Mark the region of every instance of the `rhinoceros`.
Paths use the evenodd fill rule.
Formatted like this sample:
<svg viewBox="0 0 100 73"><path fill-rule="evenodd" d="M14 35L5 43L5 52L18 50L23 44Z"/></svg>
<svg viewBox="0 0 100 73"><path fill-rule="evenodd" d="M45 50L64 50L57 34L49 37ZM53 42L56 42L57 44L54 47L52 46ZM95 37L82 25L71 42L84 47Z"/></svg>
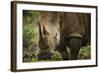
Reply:
<svg viewBox="0 0 100 73"><path fill-rule="evenodd" d="M70 59L73 60L77 59L79 52L80 48L84 45L86 45L86 43L90 41L90 34L91 36L90 29L91 31L90 26L90 14L86 13L79 13L65 12L61 13L63 12L55 12L43 11L42 13L41 11L39 22L38 24L39 26L40 39L39 44L40 50L41 50L39 55L38 56L39 59L51 59L51 56L55 51L56 50L60 53L63 59L64 60L68 60L69 58L68 49L66 48L69 48L70 55Z"/></svg>

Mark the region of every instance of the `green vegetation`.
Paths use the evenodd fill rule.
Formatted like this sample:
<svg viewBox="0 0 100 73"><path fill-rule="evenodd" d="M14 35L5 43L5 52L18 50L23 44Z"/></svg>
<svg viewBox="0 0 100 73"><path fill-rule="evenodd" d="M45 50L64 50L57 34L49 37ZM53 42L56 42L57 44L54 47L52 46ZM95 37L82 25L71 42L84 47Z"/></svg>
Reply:
<svg viewBox="0 0 100 73"><path fill-rule="evenodd" d="M38 12L34 11L30 11L24 10L23 13L23 46L26 48L28 48L32 43L37 44L38 44L39 36L39 29L37 23L38 16Z"/></svg>
<svg viewBox="0 0 100 73"><path fill-rule="evenodd" d="M81 48L79 54L78 58L81 59L90 59L91 57L91 49L90 45L86 46L85 46Z"/></svg>
<svg viewBox="0 0 100 73"><path fill-rule="evenodd" d="M80 60L82 60L85 59L83 60L87 59L91 59L91 50L90 46L85 46L81 48L79 54L78 59ZM55 55L53 55L51 60L38 60L38 59L33 57L31 61L29 62L34 62L47 61L61 61L62 59L61 55L57 52L55 53L53 54Z"/></svg>
<svg viewBox="0 0 100 73"><path fill-rule="evenodd" d="M30 62L35 61L33 62L37 61L36 57L35 59L33 55L36 55L37 53L38 48L37 44L38 46L39 36L39 29L37 23L37 21L39 17L39 12L38 11L24 10L23 11L23 62ZM25 55L25 59L24 57Z"/></svg>

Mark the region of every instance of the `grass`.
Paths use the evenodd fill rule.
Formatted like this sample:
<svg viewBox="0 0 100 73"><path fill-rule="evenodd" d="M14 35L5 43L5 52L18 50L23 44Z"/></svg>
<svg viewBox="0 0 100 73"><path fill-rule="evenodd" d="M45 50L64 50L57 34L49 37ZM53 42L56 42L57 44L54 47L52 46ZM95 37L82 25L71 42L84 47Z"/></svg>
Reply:
<svg viewBox="0 0 100 73"><path fill-rule="evenodd" d="M79 54L78 59L91 59L91 49L90 44L89 46L85 46L81 48Z"/></svg>
<svg viewBox="0 0 100 73"><path fill-rule="evenodd" d="M85 59L83 60L87 59L91 59L91 49L90 45L86 46L85 46L81 48L78 56L78 60L80 60ZM29 60L31 61L23 61L26 62L41 62L46 61L44 62L49 61L61 61L62 59L61 55L57 52L55 52L55 53L51 58L53 59L49 60L38 60L38 59L33 57L33 58Z"/></svg>

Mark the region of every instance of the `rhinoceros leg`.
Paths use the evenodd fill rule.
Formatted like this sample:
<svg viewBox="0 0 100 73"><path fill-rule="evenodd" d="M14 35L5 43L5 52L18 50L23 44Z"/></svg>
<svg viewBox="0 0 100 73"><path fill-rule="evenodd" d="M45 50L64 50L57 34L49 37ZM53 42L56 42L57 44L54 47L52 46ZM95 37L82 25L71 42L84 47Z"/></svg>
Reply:
<svg viewBox="0 0 100 73"><path fill-rule="evenodd" d="M61 55L63 60L68 60L69 58L68 52L67 52L66 48L67 44L66 46L66 42L65 38L61 38L59 46L57 48L58 51Z"/></svg>
<svg viewBox="0 0 100 73"><path fill-rule="evenodd" d="M61 49L59 50L58 50L61 55L63 60L68 60L69 58L68 59L68 54L66 50L66 48L67 47L63 46L58 47Z"/></svg>
<svg viewBox="0 0 100 73"><path fill-rule="evenodd" d="M82 39L77 37L75 37L77 38L74 37L70 38L68 43L70 44L68 45L70 49L71 58L72 60L76 60L78 57L79 52L80 48L82 45Z"/></svg>

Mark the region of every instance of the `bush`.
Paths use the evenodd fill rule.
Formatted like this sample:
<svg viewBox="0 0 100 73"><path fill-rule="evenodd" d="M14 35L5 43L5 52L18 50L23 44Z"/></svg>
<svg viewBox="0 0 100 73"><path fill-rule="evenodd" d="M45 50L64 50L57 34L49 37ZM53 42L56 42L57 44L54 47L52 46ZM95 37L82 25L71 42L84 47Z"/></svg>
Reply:
<svg viewBox="0 0 100 73"><path fill-rule="evenodd" d="M85 46L81 48L79 54L78 58L81 59L90 59L91 57L91 49L90 45L86 46Z"/></svg>
<svg viewBox="0 0 100 73"><path fill-rule="evenodd" d="M29 28L31 27L24 27L23 30L23 46L27 48L28 48L28 46L32 43L32 39L31 41L32 37L33 35L34 37L34 35L31 29Z"/></svg>

